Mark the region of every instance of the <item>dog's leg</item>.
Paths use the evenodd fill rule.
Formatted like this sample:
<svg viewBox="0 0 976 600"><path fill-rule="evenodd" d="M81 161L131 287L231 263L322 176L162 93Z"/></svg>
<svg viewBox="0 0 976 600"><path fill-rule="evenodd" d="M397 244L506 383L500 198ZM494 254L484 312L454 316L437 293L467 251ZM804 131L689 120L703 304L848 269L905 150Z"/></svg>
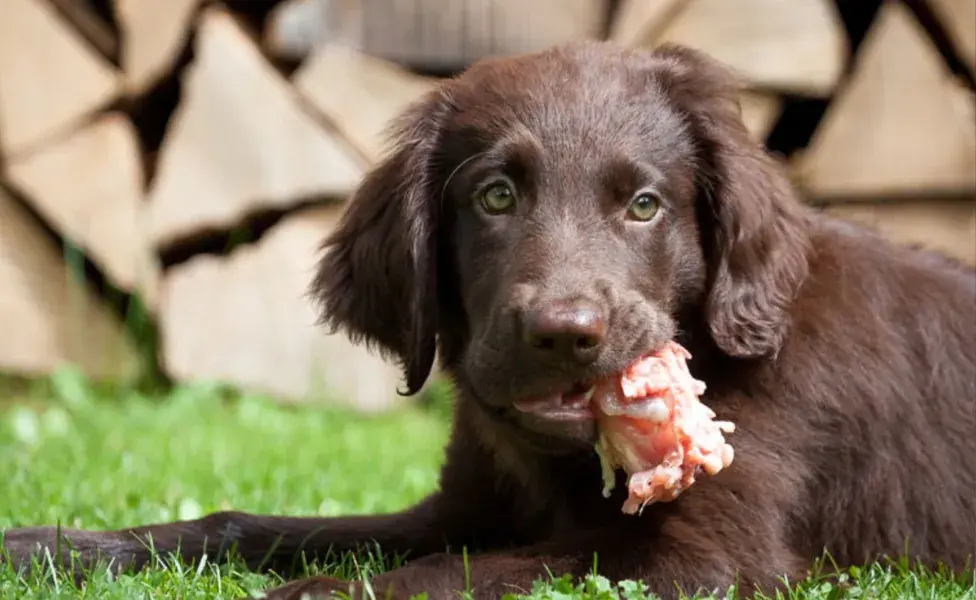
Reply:
<svg viewBox="0 0 976 600"><path fill-rule="evenodd" d="M218 512L193 520L149 525L110 531L59 530L50 526L13 529L3 533L3 546L10 561L17 567L29 565L32 557L43 557L49 551L55 562L68 566L71 549L77 551L74 564L89 565L99 558L112 561L113 568L143 568L152 558L153 552L166 560L171 552L186 561L198 559L205 554L211 559L219 560L234 552L245 560L250 568L284 570L301 566L302 552L310 560L324 557L325 553L356 550L365 545L377 544L384 553L408 553L414 556L443 550L454 535L450 530L450 521L439 517L440 493L404 511L386 515L325 518L260 515L240 512Z"/></svg>
<svg viewBox="0 0 976 600"><path fill-rule="evenodd" d="M504 544L518 513L511 498L500 496L495 485L490 459L471 444L459 444L454 439L447 449L450 458L441 473L440 490L410 508L392 514L327 518L260 515L242 512L218 512L194 520L148 525L109 531L61 530L51 526L18 528L1 532L0 564L8 560L17 568L30 565L33 557L45 560L45 552L49 552L55 564L85 566L99 559L112 561L113 569L138 569L147 565L155 555L166 560L173 553L188 562L206 554L209 560L221 560L230 552L244 559L251 569L275 571L285 576L293 567L301 569L303 552L308 561L340 552L379 549L384 555L399 554L411 559L464 546L486 548Z"/></svg>

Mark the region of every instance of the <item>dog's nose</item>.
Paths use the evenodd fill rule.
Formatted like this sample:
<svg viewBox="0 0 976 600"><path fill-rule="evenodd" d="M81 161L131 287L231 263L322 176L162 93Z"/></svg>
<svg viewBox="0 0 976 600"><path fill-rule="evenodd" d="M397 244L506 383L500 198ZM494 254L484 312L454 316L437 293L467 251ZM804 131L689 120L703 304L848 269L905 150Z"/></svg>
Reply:
<svg viewBox="0 0 976 600"><path fill-rule="evenodd" d="M523 341L537 352L558 359L584 363L592 362L597 356L606 334L606 324L599 307L588 301L580 299L546 304L527 311L522 316Z"/></svg>

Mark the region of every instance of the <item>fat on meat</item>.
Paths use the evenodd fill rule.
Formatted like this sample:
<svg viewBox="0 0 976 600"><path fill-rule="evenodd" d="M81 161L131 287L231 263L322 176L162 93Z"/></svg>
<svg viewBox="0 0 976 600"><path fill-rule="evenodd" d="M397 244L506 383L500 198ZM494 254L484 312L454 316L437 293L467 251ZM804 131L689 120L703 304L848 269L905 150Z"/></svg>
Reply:
<svg viewBox="0 0 976 600"><path fill-rule="evenodd" d="M733 422L716 420L716 413L698 399L706 390L705 383L693 377L686 366L691 354L677 342L671 342L659 351L649 354L632 364L617 377L611 377L598 385L592 397L592 408L598 423L599 437L595 449L600 458L604 484L603 495L608 498L616 482L615 472L620 467L628 474L628 497L621 508L625 514L639 514L646 505L658 502L670 502L694 484L701 470L713 476L730 465L734 457L733 447L726 442L724 434L735 432Z"/></svg>

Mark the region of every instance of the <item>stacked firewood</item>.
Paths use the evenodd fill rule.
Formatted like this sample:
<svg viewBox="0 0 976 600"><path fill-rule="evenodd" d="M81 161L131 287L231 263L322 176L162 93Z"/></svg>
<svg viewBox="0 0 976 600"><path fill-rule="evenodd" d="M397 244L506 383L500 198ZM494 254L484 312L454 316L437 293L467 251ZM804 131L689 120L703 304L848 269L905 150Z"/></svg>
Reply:
<svg viewBox="0 0 976 600"><path fill-rule="evenodd" d="M808 201L828 212L875 225L897 240L931 246L976 264L976 25L976 0L866 0L853 9L841 0L259 0L3 0L0 10L0 291L0 371L39 376L71 363L94 377L128 381L140 375L146 354L175 381L215 380L294 401L324 399L376 411L398 402L396 367L315 326L315 313L305 294L322 238L334 224L350 191L382 152L382 132L388 120L437 81L482 57L529 51L572 39L602 38L641 48L671 40L701 48L733 67L744 79L743 114L752 133L781 155ZM158 333L149 349L133 322L153 324Z"/></svg>

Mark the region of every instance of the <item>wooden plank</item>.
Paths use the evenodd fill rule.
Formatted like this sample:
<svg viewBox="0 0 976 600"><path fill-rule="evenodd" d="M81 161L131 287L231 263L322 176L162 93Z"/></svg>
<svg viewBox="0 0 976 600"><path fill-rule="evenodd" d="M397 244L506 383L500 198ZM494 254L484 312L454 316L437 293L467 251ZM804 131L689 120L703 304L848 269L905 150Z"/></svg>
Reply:
<svg viewBox="0 0 976 600"><path fill-rule="evenodd" d="M392 63L333 44L325 44L297 71L293 79L297 90L328 118L343 135L371 162L379 161L384 149L386 127L400 112L434 86L434 80L417 76Z"/></svg>
<svg viewBox="0 0 976 600"><path fill-rule="evenodd" d="M842 74L848 50L848 42L835 8L830 0L691 0L667 25L653 41L653 45L669 42L681 43L702 50L731 67L754 86L771 90L813 96L827 96L832 92Z"/></svg>
<svg viewBox="0 0 976 600"><path fill-rule="evenodd" d="M0 370L31 376L46 375L67 364L76 366L89 376L98 379L109 378L123 383L130 382L138 372L139 364L133 345L123 334L121 323L99 301L86 286L82 285L68 271L62 259L60 248L50 242L38 224L0 188L0 291L0 329L8 343L0 344Z"/></svg>
<svg viewBox="0 0 976 600"><path fill-rule="evenodd" d="M119 89L118 72L88 45L78 32L66 24L53 7L43 0L4 0L3 16L0 20L0 154L9 157L73 128L93 111L108 104L117 96Z"/></svg>
<svg viewBox="0 0 976 600"><path fill-rule="evenodd" d="M941 200L922 198L890 203L864 202L828 205L824 211L833 216L874 228L889 238L903 244L917 245L949 255L972 265L976 265L976 198L956 200Z"/></svg>
<svg viewBox="0 0 976 600"><path fill-rule="evenodd" d="M314 197L345 197L360 181L364 166L346 142L325 129L303 109L288 82L264 60L256 46L229 14L218 8L206 9L199 25L194 62L184 72L183 99L169 125L159 155L157 170L149 196L153 238L160 247L209 230L229 229L247 215L261 210L286 208Z"/></svg>
<svg viewBox="0 0 976 600"><path fill-rule="evenodd" d="M10 179L33 203L36 210L63 236L69 239L100 267L112 283L129 292L138 292L150 307L154 306L159 267L148 236L143 197L143 174L137 132L125 114L113 112L64 139L7 164L7 173Z"/></svg>
<svg viewBox="0 0 976 600"><path fill-rule="evenodd" d="M238 248L229 257L199 256L166 271L160 320L164 369L178 381L222 381L250 391L267 394L287 402L319 402L343 404L364 412L386 410L404 401L395 394L400 381L399 370L359 346L354 345L341 333L330 335L316 326L317 313L306 294L323 238L336 224L342 209L341 204L298 211L282 220L256 243Z"/></svg>
<svg viewBox="0 0 976 600"><path fill-rule="evenodd" d="M976 0L927 0L936 16L942 24L955 47L972 73L976 76Z"/></svg>
<svg viewBox="0 0 976 600"><path fill-rule="evenodd" d="M122 31L122 45L121 60L126 90L131 94L142 94L171 71L180 52L187 41L193 15L202 0L113 0Z"/></svg>
<svg viewBox="0 0 976 600"><path fill-rule="evenodd" d="M973 113L973 95L954 80L937 51L909 10L900 3L886 3L864 41L851 79L830 105L809 145L797 162L795 171L798 182L815 198L845 197L851 200L862 198L868 201L880 195L927 192L936 193L967 193L976 186L976 119Z"/></svg>
<svg viewBox="0 0 976 600"><path fill-rule="evenodd" d="M629 46L645 46L658 37L671 19L687 6L689 0L622 0L621 4L611 26L608 39L616 43Z"/></svg>

